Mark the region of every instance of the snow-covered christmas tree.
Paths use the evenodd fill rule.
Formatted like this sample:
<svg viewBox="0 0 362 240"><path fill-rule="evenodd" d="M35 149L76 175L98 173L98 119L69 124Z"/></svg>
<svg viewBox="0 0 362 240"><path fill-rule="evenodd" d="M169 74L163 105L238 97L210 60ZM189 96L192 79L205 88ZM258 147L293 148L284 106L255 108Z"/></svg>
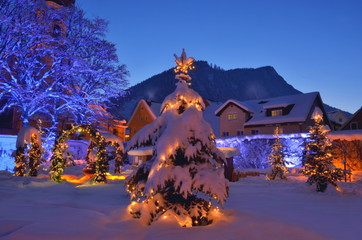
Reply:
<svg viewBox="0 0 362 240"><path fill-rule="evenodd" d="M130 213L136 218L140 218L147 225L161 218L166 220L171 219L175 220L183 227L207 225L213 221L214 213L219 212L218 207L212 205L218 203L223 204L228 196L228 182L224 176L224 170L225 158L215 145L213 132L210 126L203 118L202 112L205 106L199 94L189 88L187 81L192 80L187 71L193 68L194 58L187 58L184 49L182 55L176 58L177 67L174 72L182 71L177 76L176 90L164 99L161 109L161 115L155 121L141 129L130 141L128 149L153 145L153 156L150 160L140 165L129 177L126 182L127 190L131 195Z"/></svg>
<svg viewBox="0 0 362 240"><path fill-rule="evenodd" d="M269 180L275 180L275 178L284 179L282 180L287 180L286 174L288 171L286 166L285 155L283 151L284 145L280 142L279 128L277 127L274 132L275 141L273 145L272 146L272 152L269 156L269 162L271 165L270 172L267 176L268 181Z"/></svg>
<svg viewBox="0 0 362 240"><path fill-rule="evenodd" d="M332 142L325 136L328 131L323 124L323 113L320 108L316 107L312 115L312 119L315 121L315 125L309 129L310 137L310 141L306 145L306 152L304 161L305 163L305 169L302 171L304 175L308 177L307 183L312 184L316 183L316 191L320 192L324 192L327 188L328 184L332 184L333 186L337 187L336 180L342 180L345 174L344 170L336 168L331 161L335 158L332 152L333 147Z"/></svg>

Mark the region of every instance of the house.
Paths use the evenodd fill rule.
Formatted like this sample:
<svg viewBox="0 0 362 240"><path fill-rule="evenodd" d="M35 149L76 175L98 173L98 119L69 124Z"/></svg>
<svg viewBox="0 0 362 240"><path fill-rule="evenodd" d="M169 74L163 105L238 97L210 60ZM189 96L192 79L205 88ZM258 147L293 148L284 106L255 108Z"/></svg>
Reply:
<svg viewBox="0 0 362 240"><path fill-rule="evenodd" d="M142 127L154 121L160 114L161 103L155 103L157 102L148 101L141 99L136 106L128 122L128 133L129 135L127 140L132 138Z"/></svg>
<svg viewBox="0 0 362 240"><path fill-rule="evenodd" d="M137 104L133 111L131 116L128 122L128 127L126 137L127 140L131 139L135 134L137 132L143 127L148 124L154 121L161 113L161 103L158 103L151 101L141 99ZM205 104L206 108L203 112L204 119L210 124L216 137L218 137L219 131L219 118L215 116L214 112L222 103L218 102L214 102L203 99Z"/></svg>
<svg viewBox="0 0 362 240"><path fill-rule="evenodd" d="M340 130L343 124L347 122L348 118L341 110L336 110L328 112L327 111L328 118L330 121L331 125L331 129L334 130Z"/></svg>
<svg viewBox="0 0 362 240"><path fill-rule="evenodd" d="M341 128L341 130L349 130L362 129L362 107L354 113L350 119L346 121L346 122Z"/></svg>
<svg viewBox="0 0 362 240"><path fill-rule="evenodd" d="M274 128L278 126L282 133L293 133L308 132L309 126L314 124L311 115L316 107L319 107L322 111L324 115L324 120L325 124L330 125L327 115L324 109L322 100L318 92L311 92L311 93L292 95L273 98L254 100L243 101L231 100L227 101L215 111L215 115L220 118L220 136L224 137L231 136L251 135L260 134L273 134Z"/></svg>

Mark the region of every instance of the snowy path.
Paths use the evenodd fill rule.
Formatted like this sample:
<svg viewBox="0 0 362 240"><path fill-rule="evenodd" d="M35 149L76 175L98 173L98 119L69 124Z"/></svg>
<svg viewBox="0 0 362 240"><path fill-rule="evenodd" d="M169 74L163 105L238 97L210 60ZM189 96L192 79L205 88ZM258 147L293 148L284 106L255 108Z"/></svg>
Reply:
<svg viewBox="0 0 362 240"><path fill-rule="evenodd" d="M293 180L286 182L270 182L257 177L246 178L230 185L230 196L224 210L225 219L207 227L187 228L181 228L170 223L156 223L150 227L142 226L138 221L126 217L125 210L128 203L128 196L124 193L123 182L119 181L106 185L88 186L77 188L72 184L57 184L45 179L36 179L13 177L0 172L0 239L14 239L19 240L45 239L49 240L58 239L130 239L134 240L143 239L183 239L322 239L361 239L362 233L362 197L361 192L342 194L336 191L330 191L324 194L316 193L303 182L299 180ZM346 189L362 189L362 183L344 183Z"/></svg>

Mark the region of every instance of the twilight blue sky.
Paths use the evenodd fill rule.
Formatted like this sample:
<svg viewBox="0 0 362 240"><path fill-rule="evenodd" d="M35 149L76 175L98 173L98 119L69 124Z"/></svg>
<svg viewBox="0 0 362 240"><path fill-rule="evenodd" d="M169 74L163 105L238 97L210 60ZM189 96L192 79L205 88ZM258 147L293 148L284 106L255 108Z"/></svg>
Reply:
<svg viewBox="0 0 362 240"><path fill-rule="evenodd" d="M184 47L188 54L198 60L205 60L226 69L239 68L255 68L268 65L273 66L286 81L302 92L320 91L323 102L353 113L362 106L362 1L358 0L221 0L185 0L179 1L167 0L76 0L77 4L86 11L88 17L98 16L111 21L107 39L116 44L120 61L128 66L130 86L135 84L174 66L173 52L179 55Z"/></svg>

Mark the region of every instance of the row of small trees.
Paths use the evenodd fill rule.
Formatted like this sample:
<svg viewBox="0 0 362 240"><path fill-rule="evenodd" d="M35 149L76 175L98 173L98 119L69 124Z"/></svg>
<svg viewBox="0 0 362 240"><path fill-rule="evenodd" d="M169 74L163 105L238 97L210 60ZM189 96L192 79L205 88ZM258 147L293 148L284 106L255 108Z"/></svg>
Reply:
<svg viewBox="0 0 362 240"><path fill-rule="evenodd" d="M304 164L304 170L302 170L303 175L308 177L307 183L316 185L316 190L319 192L324 192L327 188L328 184L331 184L337 188L337 181L342 179L351 172L349 171L337 168L336 169L332 162L336 158L332 152L333 147L331 141L326 136L327 132L323 123L323 114L317 110L313 114L315 125L310 128L310 136L305 148L306 152L303 160ZM279 132L278 134L278 127L275 132L275 142L272 146L272 152L269 156L271 167L271 172L268 174L267 179L272 180L278 178L286 180L287 179L286 175L287 171L286 164L289 164L284 159L283 144L280 143Z"/></svg>
<svg viewBox="0 0 362 240"><path fill-rule="evenodd" d="M123 156L123 144L118 138L113 135L110 137L111 134L102 133L90 125L73 125L72 129L67 131L63 131L60 137L56 139L56 143L52 151L52 155L50 161L50 166L49 175L52 180L61 183L62 181L61 176L64 170L64 168L71 164L75 165L73 160L69 161L68 152L69 154L67 142L72 134L77 133L81 133L90 136L91 140L87 152L95 152L95 159L87 159L87 169L95 173L91 181L95 183L103 183L107 182L106 176L109 170L109 161L114 159L115 163L115 173L120 173ZM42 162L43 158L42 153L42 149L39 132L34 127L26 127L21 130L17 139L17 149L15 152L15 161L14 176L27 176L36 177L38 173L38 169Z"/></svg>

